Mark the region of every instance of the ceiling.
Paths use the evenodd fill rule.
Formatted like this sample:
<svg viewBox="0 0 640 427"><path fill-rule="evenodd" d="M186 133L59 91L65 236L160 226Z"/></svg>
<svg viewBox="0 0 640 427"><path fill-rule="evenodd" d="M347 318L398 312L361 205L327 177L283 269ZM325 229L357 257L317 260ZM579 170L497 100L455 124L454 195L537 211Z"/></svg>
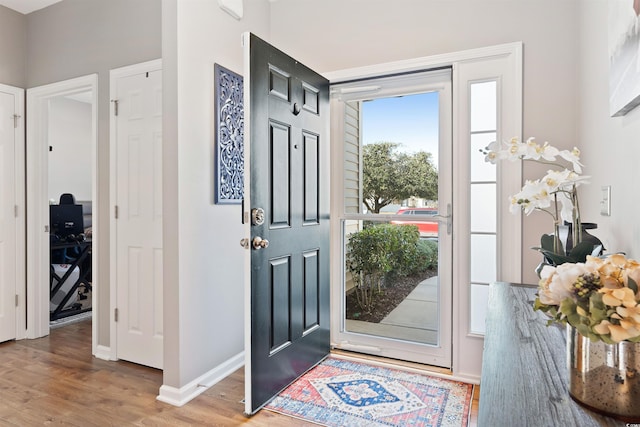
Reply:
<svg viewBox="0 0 640 427"><path fill-rule="evenodd" d="M63 0L0 0L0 5L1 5L19 12L23 14L27 14L37 10L41 9L50 5L58 2Z"/></svg>

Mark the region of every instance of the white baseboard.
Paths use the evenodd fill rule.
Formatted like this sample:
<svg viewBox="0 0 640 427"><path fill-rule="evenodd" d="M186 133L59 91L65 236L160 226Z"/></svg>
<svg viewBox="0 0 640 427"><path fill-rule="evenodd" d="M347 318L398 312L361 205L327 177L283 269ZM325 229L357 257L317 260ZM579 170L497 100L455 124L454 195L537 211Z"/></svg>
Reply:
<svg viewBox="0 0 640 427"><path fill-rule="evenodd" d="M111 348L109 347L104 346L100 345L97 345L96 348L94 355L96 358L108 361L114 360L111 357Z"/></svg>
<svg viewBox="0 0 640 427"><path fill-rule="evenodd" d="M244 365L244 351L229 359L208 372L204 374L180 388L164 385L160 386L159 394L156 399L165 403L180 407L199 395Z"/></svg>

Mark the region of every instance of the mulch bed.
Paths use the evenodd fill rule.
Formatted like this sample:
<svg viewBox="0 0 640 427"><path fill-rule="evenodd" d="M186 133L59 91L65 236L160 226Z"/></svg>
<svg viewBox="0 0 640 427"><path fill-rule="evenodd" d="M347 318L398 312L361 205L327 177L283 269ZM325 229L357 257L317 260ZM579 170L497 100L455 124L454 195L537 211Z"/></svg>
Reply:
<svg viewBox="0 0 640 427"><path fill-rule="evenodd" d="M419 283L426 279L437 275L437 270L427 270L426 272L404 277L396 277L388 284L383 289L381 294L376 295L371 313L364 311L358 304L355 290L346 296L346 319L365 321L372 323L378 323L383 319L409 295Z"/></svg>

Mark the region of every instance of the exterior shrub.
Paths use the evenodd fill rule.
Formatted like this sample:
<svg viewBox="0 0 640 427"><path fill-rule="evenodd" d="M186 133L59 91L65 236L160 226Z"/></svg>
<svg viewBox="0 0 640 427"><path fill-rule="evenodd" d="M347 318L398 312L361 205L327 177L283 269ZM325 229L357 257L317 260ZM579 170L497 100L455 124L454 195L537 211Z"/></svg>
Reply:
<svg viewBox="0 0 640 427"><path fill-rule="evenodd" d="M376 296L382 291L386 278L392 275L404 276L426 270L437 264L437 242L420 241L417 225L410 225L377 224L369 226L358 232L351 234L347 244L346 265L353 275L358 302L362 310L370 311Z"/></svg>

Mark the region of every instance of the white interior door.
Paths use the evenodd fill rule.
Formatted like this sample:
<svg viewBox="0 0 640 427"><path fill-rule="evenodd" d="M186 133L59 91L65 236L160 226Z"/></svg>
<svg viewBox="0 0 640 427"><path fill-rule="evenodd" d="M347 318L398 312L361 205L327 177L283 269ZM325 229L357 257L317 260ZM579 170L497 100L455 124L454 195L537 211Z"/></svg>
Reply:
<svg viewBox="0 0 640 427"><path fill-rule="evenodd" d="M16 299L18 283L17 270L18 255L17 244L19 240L18 231L18 206L16 157L18 141L16 137L18 126L22 124L18 120L20 114L16 110L16 94L4 90L0 84L0 342L16 338ZM20 235L21 240L25 239Z"/></svg>
<svg viewBox="0 0 640 427"><path fill-rule="evenodd" d="M163 360L162 249L162 72L158 61L116 71L112 72L112 86L114 94L115 151L115 226L116 332L116 358L162 369Z"/></svg>

